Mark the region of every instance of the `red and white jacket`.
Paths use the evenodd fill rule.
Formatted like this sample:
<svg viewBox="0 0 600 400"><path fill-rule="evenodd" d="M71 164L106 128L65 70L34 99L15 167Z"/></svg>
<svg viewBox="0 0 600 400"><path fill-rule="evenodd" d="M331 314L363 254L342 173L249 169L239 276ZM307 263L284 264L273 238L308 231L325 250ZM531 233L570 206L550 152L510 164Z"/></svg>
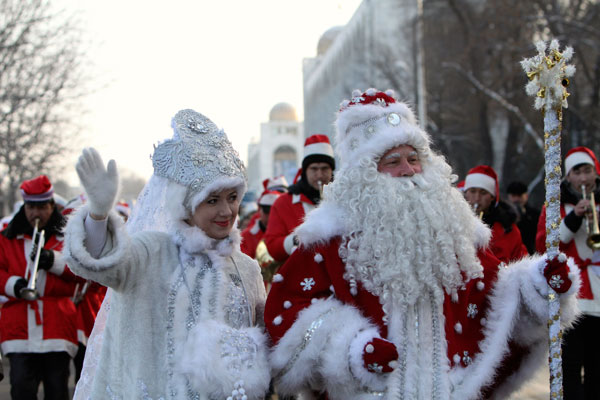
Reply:
<svg viewBox="0 0 600 400"><path fill-rule="evenodd" d="M77 329L77 318L75 306L71 300L76 284L80 280L68 269L60 252L63 245L62 240L53 235L47 238L44 248L55 252L54 265L47 271L39 270L36 288L40 296L37 300L31 301L15 298L14 285L17 279L25 277L27 263L33 264L29 258L32 247L31 236L21 235L11 240L0 234L0 294L7 296L10 300L4 304L0 316L0 341L3 354L20 352L27 353L39 353L65 351L74 356L78 350Z"/></svg>
<svg viewBox="0 0 600 400"><path fill-rule="evenodd" d="M241 233L242 241L240 246L240 250L245 254L254 259L256 255L256 249L260 241L263 237L265 233L261 228L259 219L253 219L253 222L251 219L251 224L246 227Z"/></svg>
<svg viewBox="0 0 600 400"><path fill-rule="evenodd" d="M344 224L342 211L320 205L296 231L300 238L300 247L290 257L273 280L273 285L266 304L265 323L273 343L271 363L280 393L289 394L301 392L310 398L347 399L372 399L374 394L396 398L459 400L486 398L506 398L534 373L547 356L547 284L541 271L546 262L544 256L528 257L506 268L485 246L489 240L489 230L482 225L478 256L484 268L484 278L469 281L456 297L446 295L443 304L435 303L432 296L425 293L414 308L394 304L385 319L381 299L363 289L359 281L356 294L352 294L351 283L344 278L345 266L338 253ZM362 367L362 346L354 346L372 336L385 338L395 344L400 356L396 370L388 374L373 374ZM568 326L577 314L575 294L579 284L576 268L572 268L573 289L561 297L562 323Z"/></svg>
<svg viewBox="0 0 600 400"><path fill-rule="evenodd" d="M286 193L279 196L271 208L268 225L264 237L265 243L270 255L277 261L282 262L286 260L293 251L295 247L293 241L293 230L300 225L304 219L305 215L316 207L314 203L303 194L296 194Z"/></svg>
<svg viewBox="0 0 600 400"><path fill-rule="evenodd" d="M97 283L90 281L86 292L80 302L76 305L77 315L77 334L79 342L87 346L87 342L94 325L96 317L101 307L103 301L106 294L107 288ZM80 284L78 290L81 290L84 284Z"/></svg>
<svg viewBox="0 0 600 400"><path fill-rule="evenodd" d="M586 241L588 236L585 219L576 232L571 231L565 224L565 216L573 210L574 204L564 203L561 206L561 223L559 229L559 236L560 240L559 247L560 251L564 252L568 257L572 257L580 270L581 282L581 287L578 294L580 310L584 313L600 317L600 277L596 271L600 271L600 257L594 257L594 251L587 246ZM536 249L539 253L545 251L546 231L546 207L544 206L542 210L538 224L536 239Z"/></svg>

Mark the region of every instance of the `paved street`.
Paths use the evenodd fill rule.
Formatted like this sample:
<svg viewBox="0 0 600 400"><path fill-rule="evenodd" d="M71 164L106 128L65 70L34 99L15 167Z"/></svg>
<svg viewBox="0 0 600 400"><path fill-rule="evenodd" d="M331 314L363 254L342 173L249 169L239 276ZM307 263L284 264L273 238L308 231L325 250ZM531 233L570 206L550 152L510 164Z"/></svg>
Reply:
<svg viewBox="0 0 600 400"><path fill-rule="evenodd" d="M547 366L543 366L538 372L532 381L531 381L520 391L511 397L509 400L545 400L549 398L548 381L549 381L548 370ZM5 375L5 379L0 384L0 400L10 400L8 377L9 368L7 360L3 360L3 363ZM43 399L42 390L40 390L39 400ZM73 372L72 370L71 380L73 376Z"/></svg>

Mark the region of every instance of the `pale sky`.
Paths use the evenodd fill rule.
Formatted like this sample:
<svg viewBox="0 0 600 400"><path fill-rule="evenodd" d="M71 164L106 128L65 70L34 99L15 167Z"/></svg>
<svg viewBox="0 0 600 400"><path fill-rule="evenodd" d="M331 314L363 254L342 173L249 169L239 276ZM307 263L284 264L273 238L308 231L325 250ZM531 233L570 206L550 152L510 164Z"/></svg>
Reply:
<svg viewBox="0 0 600 400"><path fill-rule="evenodd" d="M87 97L84 105L89 112L79 121L85 128L83 144L97 148L105 160L114 158L122 169L130 169L146 179L152 174L150 156L154 143L171 137L170 120L179 109L192 108L206 115L225 131L243 159L247 161L247 146L251 138L260 135L260 123L268 121L269 110L278 102L285 101L296 107L298 114L302 119L302 60L306 57L315 57L319 37L330 27L347 23L361 0L269 0L193 1L59 0L67 12L76 12L91 43L88 55L93 65L94 85L106 87ZM76 175L72 173L70 179L77 183Z"/></svg>

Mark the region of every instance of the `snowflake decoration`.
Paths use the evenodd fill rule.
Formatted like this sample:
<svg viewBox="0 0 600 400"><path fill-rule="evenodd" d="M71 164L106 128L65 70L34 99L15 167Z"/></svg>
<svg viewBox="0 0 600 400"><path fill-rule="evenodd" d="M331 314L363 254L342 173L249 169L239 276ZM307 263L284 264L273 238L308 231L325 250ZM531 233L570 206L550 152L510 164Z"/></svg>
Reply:
<svg viewBox="0 0 600 400"><path fill-rule="evenodd" d="M315 284L315 280L311 277L310 278L306 278L299 284L303 287L303 291L310 291Z"/></svg>
<svg viewBox="0 0 600 400"><path fill-rule="evenodd" d="M552 40L548 48L543 40L536 43L536 47L538 51L537 55L528 59L521 60L521 65L527 74L530 81L526 86L526 91L528 95L536 97L534 105L536 109L552 110L558 107L568 108L567 98L569 94L566 89L569 83L569 78L575 74L575 66L565 64L573 57L573 48L567 47L562 54L559 50L559 44L557 40Z"/></svg>
<svg viewBox="0 0 600 400"><path fill-rule="evenodd" d="M373 364L368 364L368 369L370 372L377 373L379 374L383 372L383 367L376 363L371 363Z"/></svg>
<svg viewBox="0 0 600 400"><path fill-rule="evenodd" d="M467 310L467 316L470 318L475 318L478 312L477 305L472 303L468 305Z"/></svg>
<svg viewBox="0 0 600 400"><path fill-rule="evenodd" d="M355 96L357 97L353 97L351 101L352 103L356 103L355 104L365 100L365 98L361 96Z"/></svg>
<svg viewBox="0 0 600 400"><path fill-rule="evenodd" d="M560 288L563 284L564 282L559 275L553 275L550 280L549 283L549 284L552 288L556 289Z"/></svg>
<svg viewBox="0 0 600 400"><path fill-rule="evenodd" d="M469 352L464 350L462 360L465 365L467 366L471 364L472 363L472 359L469 355Z"/></svg>

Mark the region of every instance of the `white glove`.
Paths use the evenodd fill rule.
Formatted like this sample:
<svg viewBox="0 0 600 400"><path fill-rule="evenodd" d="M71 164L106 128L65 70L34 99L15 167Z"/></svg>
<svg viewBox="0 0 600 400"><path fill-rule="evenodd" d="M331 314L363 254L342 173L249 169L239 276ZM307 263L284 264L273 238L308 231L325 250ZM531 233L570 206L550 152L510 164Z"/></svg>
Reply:
<svg viewBox="0 0 600 400"><path fill-rule="evenodd" d="M105 217L114 206L119 188L119 177L115 161L111 159L105 168L101 157L97 150L93 148L83 149L76 165L76 169L81 183L87 195L87 202L90 214Z"/></svg>

